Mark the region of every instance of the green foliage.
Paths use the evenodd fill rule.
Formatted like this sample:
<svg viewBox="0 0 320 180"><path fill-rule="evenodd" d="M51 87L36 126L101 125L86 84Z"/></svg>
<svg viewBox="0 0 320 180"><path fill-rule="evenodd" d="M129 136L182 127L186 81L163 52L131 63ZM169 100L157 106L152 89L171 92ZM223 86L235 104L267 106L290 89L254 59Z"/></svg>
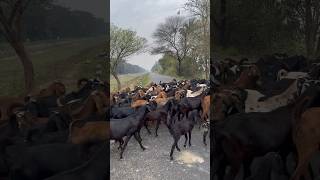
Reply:
<svg viewBox="0 0 320 180"><path fill-rule="evenodd" d="M102 64L101 59L96 59L96 57L105 47L104 37L100 37L96 38L72 39L56 41L41 41L26 43L26 48L28 51L34 65L35 71L35 87L45 86L50 82L57 80L61 80L67 87L67 91L76 90L76 80L84 77L88 78L92 78L95 76L96 64ZM0 96L20 95L23 91L23 79L24 77L21 64L19 62L17 57L12 54L0 54ZM6 49L10 48L8 44L0 44L0 47ZM107 79L108 77L106 71L104 69L102 79Z"/></svg>
<svg viewBox="0 0 320 180"><path fill-rule="evenodd" d="M234 49L244 54L259 54L277 52L291 52L300 50L297 45L297 43L302 43L299 35L299 24L297 20L288 18L290 15L283 3L275 0L254 0L256 1L248 0L226 0L225 24L225 32L224 47ZM215 24L214 29L216 37L215 40L216 45L220 46L222 45L218 37L223 29L222 27L221 15L222 17L221 4L222 0L214 0L213 3L214 20Z"/></svg>
<svg viewBox="0 0 320 180"><path fill-rule="evenodd" d="M110 32L110 47L111 69L111 73L116 73L117 68L119 64L123 63L129 56L136 54L143 51L146 46L147 41L144 37L139 37L136 32L129 29L123 29L114 25L111 25Z"/></svg>
<svg viewBox="0 0 320 180"><path fill-rule="evenodd" d="M51 0L41 1L41 3L34 3L41 0L32 0L22 17L22 35L24 40L33 41L39 40L58 39L73 38L84 37L88 37L100 35L104 35L106 28L106 24L102 18L96 18L91 14L84 11L72 10L68 8L53 4ZM0 41L5 40L0 31Z"/></svg>
<svg viewBox="0 0 320 180"><path fill-rule="evenodd" d="M188 57L186 57L181 65L182 65L182 70L181 75L178 74L177 69L178 63L176 59L169 55L165 55L153 66L151 71L154 72L167 75L174 77L193 78L204 78L205 74L204 70L199 67L198 63L193 60L192 58Z"/></svg>
<svg viewBox="0 0 320 180"><path fill-rule="evenodd" d="M124 63L119 64L117 68L117 73L120 74L136 73L142 73L147 71L141 67L137 65L133 65L129 63L124 62Z"/></svg>

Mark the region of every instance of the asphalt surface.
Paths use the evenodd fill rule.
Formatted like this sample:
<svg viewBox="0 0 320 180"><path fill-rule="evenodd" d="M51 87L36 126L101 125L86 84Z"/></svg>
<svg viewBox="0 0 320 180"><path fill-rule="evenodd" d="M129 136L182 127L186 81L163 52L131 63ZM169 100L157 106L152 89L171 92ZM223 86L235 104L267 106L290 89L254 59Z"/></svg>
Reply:
<svg viewBox="0 0 320 180"><path fill-rule="evenodd" d="M152 82L157 83L161 82L160 81L165 83L170 82L173 80L173 77L168 76L164 75L162 75L154 73L150 73L150 77Z"/></svg>
<svg viewBox="0 0 320 180"><path fill-rule="evenodd" d="M173 142L173 139L168 130L167 127L161 124L158 133L159 137L155 137L154 126L150 127L152 134L148 134L144 127L141 131L142 143L147 149L143 151L136 140L132 136L123 154L123 159L120 160L119 156L118 143L111 142L110 149L110 175L112 180L210 180L210 152L209 137L207 140L208 145L204 146L202 142L202 132L197 125L193 128L191 142L192 146L183 147L184 141L184 137L181 137L179 143L180 153L175 149L173 154L174 160L170 161L169 153Z"/></svg>

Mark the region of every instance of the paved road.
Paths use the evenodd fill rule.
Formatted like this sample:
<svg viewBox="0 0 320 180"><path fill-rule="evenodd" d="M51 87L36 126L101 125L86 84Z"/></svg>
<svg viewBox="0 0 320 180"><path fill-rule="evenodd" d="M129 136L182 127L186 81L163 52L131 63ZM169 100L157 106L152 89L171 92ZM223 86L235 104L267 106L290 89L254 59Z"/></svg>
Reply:
<svg viewBox="0 0 320 180"><path fill-rule="evenodd" d="M155 73L150 73L150 77L152 82L157 83L161 82L159 81L164 82L168 82L173 81L171 80L175 78L169 76L157 74Z"/></svg>
<svg viewBox="0 0 320 180"><path fill-rule="evenodd" d="M175 150L173 156L175 160L170 161L169 155L171 146L173 142L173 139L165 126L161 125L158 132L159 137L154 137L154 128L151 126L152 135L148 135L144 127L141 131L142 143L147 149L143 152L135 138L131 138L126 149L122 160L119 159L118 143L111 143L110 166L111 179L114 180L210 180L210 144L206 148L202 142L202 131L199 130L197 125L193 130L192 135L192 147L183 148L184 138L182 136L179 142L179 146L181 149L181 153ZM206 140L209 142L210 139Z"/></svg>

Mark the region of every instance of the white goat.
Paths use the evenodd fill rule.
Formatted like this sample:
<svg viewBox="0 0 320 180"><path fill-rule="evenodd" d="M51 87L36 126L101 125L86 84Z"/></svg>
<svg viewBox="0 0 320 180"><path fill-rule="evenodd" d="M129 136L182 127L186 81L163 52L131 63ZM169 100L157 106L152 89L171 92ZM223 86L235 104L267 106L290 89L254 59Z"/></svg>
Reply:
<svg viewBox="0 0 320 180"><path fill-rule="evenodd" d="M295 80L284 92L278 95L273 96L269 98L264 101L258 101L259 98L265 96L259 92L254 90L250 90L246 89L248 93L248 95L245 104L245 112L269 112L276 109L287 105L290 101L294 100L296 92L297 92L297 80Z"/></svg>
<svg viewBox="0 0 320 180"><path fill-rule="evenodd" d="M278 71L277 75L277 79L278 81L282 79L295 79L308 77L308 73L304 72L289 72L284 69L282 69Z"/></svg>

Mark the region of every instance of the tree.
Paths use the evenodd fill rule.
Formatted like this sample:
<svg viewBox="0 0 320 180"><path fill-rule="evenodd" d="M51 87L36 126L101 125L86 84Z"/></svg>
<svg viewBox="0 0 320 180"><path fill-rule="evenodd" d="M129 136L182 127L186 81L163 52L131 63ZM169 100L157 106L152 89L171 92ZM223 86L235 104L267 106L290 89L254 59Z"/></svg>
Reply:
<svg viewBox="0 0 320 180"><path fill-rule="evenodd" d="M23 42L22 31L22 21L23 15L27 8L31 3L42 3L46 1L36 0L0 0L0 31L6 39L10 44L17 54L23 66L24 71L25 83L25 90L28 94L32 89L34 85L34 71L32 62L26 50Z"/></svg>
<svg viewBox="0 0 320 180"><path fill-rule="evenodd" d="M188 21L187 23L184 18L179 16L171 16L166 19L164 23L159 24L156 30L153 34L153 38L155 38L157 46L152 50L153 55L154 54L162 54L164 53L169 54L175 58L178 62L178 68L177 66L178 75L180 76L182 72L181 65L182 62L189 52L190 48L188 41L189 36L191 32L190 29L191 25Z"/></svg>
<svg viewBox="0 0 320 180"><path fill-rule="evenodd" d="M307 56L311 57L316 55L320 55L320 1L318 0L287 0L285 5L289 5L294 11L294 16L292 17L296 19L300 22L301 26L301 30L303 34Z"/></svg>
<svg viewBox="0 0 320 180"><path fill-rule="evenodd" d="M189 11L196 19L194 23L192 37L193 42L191 43L192 47L190 52L190 57L202 65L204 69L206 77L207 78L209 77L210 63L210 34L209 30L210 18L210 1L208 0L188 0L186 4L185 5L185 9Z"/></svg>
<svg viewBox="0 0 320 180"><path fill-rule="evenodd" d="M117 69L118 65L126 61L126 57L127 58L132 55L142 52L146 47L147 40L145 38L137 36L137 32L127 29L123 29L118 27L114 25L111 25L110 32L110 55L111 61L110 72L117 82L118 90L122 89L121 88L121 83L118 77Z"/></svg>

